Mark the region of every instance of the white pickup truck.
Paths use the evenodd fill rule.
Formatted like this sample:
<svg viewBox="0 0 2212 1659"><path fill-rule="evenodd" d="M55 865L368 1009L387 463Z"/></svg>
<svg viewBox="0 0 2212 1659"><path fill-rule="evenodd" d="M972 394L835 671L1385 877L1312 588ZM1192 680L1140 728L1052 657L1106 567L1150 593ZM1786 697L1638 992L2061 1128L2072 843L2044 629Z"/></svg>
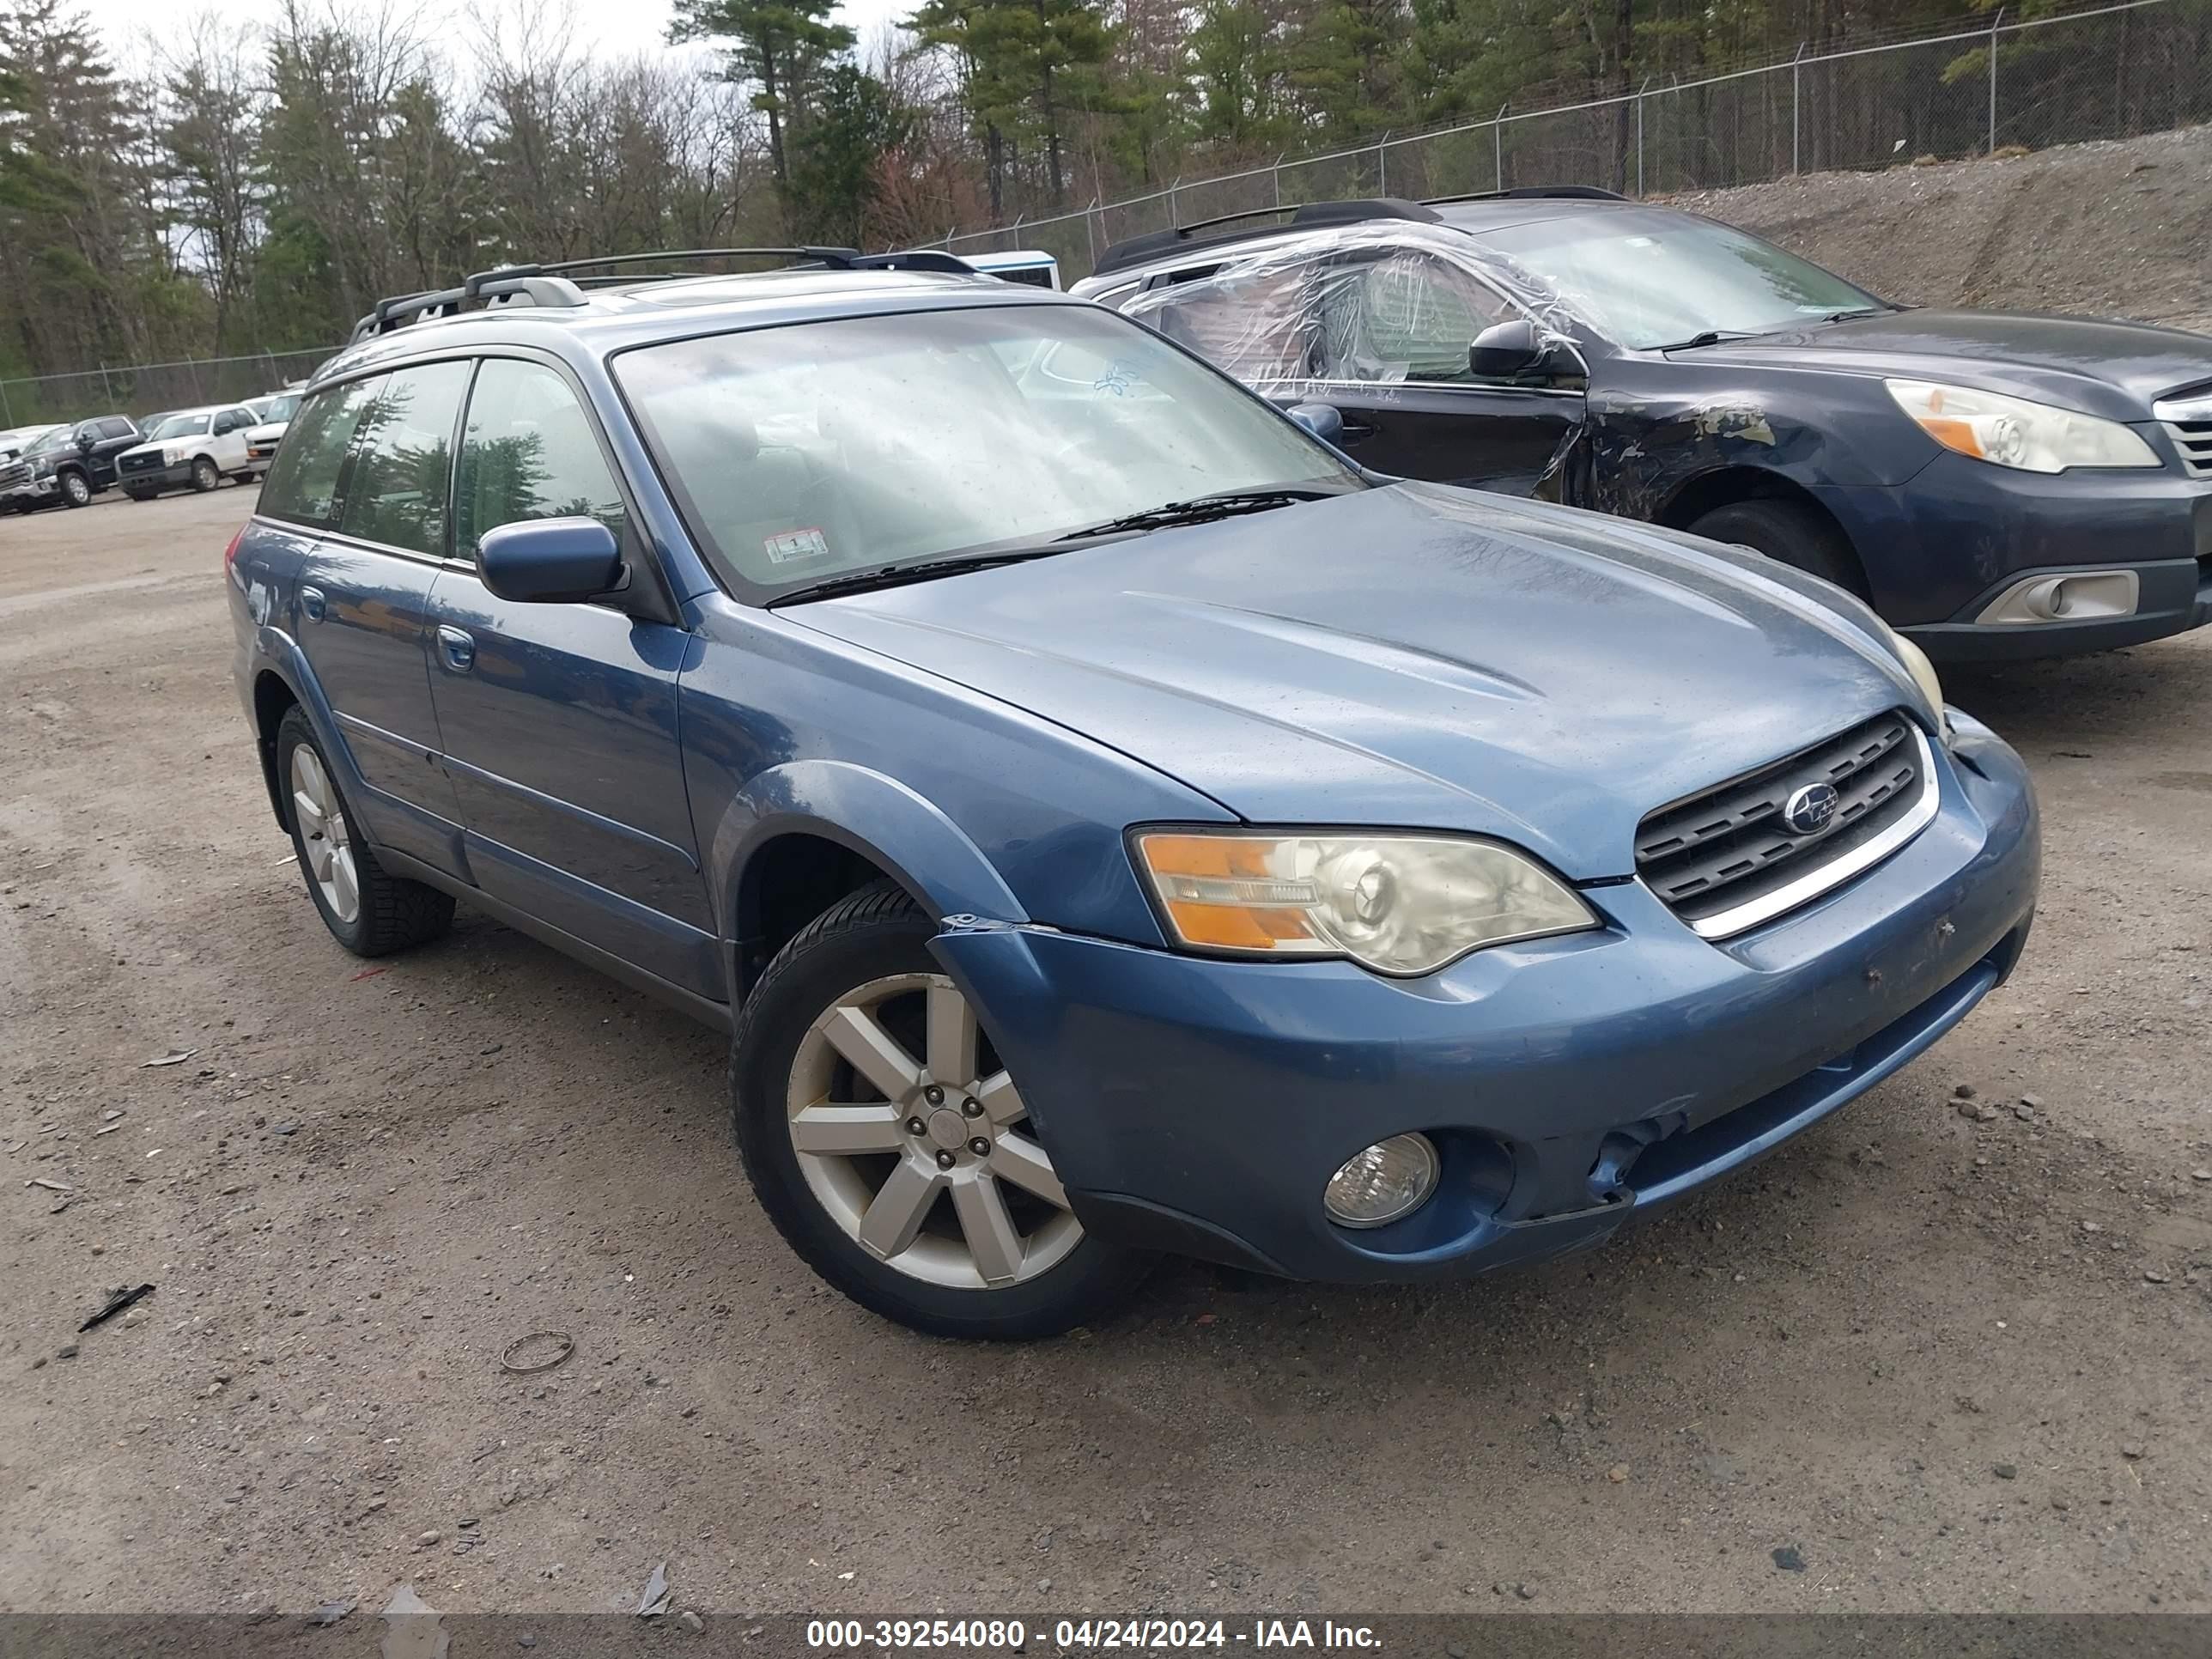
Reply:
<svg viewBox="0 0 2212 1659"><path fill-rule="evenodd" d="M258 422L253 412L244 405L216 405L169 412L146 432L146 441L125 452L117 459L117 483L134 501L148 501L166 489L188 486L200 491L212 490L226 475L245 481L256 471L248 453L246 434Z"/></svg>

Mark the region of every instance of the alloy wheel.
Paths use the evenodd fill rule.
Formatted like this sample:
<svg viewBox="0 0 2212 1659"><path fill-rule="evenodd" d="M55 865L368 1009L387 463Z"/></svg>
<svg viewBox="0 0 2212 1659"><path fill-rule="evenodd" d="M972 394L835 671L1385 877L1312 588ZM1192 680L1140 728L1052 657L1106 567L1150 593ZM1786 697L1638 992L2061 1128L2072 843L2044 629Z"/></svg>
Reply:
<svg viewBox="0 0 2212 1659"><path fill-rule="evenodd" d="M80 474L71 472L64 474L62 483L64 491L72 505L80 507L88 504L91 498L91 491L88 481Z"/></svg>
<svg viewBox="0 0 2212 1659"><path fill-rule="evenodd" d="M342 924L352 924L361 912L359 877L349 827L338 796L319 756L313 748L302 743L294 749L290 766L293 810L304 858L329 911Z"/></svg>
<svg viewBox="0 0 2212 1659"><path fill-rule="evenodd" d="M955 1288L1003 1288L1033 1279L1064 1261L1083 1236L1043 1146L1025 1127L1029 1113L1009 1073L997 1062L969 1006L951 979L938 974L908 973L877 979L840 996L808 1029L793 1059L787 1100L788 1135L809 1189L846 1236L884 1264L920 1280Z"/></svg>

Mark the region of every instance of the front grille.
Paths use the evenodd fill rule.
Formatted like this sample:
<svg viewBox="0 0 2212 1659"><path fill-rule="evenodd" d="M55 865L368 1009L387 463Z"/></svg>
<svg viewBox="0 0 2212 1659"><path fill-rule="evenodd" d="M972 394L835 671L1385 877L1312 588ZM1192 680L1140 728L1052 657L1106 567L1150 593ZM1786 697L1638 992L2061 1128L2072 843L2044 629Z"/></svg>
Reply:
<svg viewBox="0 0 2212 1659"><path fill-rule="evenodd" d="M162 458L157 452L143 454L126 455L118 461L118 471L133 472L158 469L163 465Z"/></svg>
<svg viewBox="0 0 2212 1659"><path fill-rule="evenodd" d="M28 482L33 475L32 466L26 463L16 463L0 467L0 489L7 489Z"/></svg>
<svg viewBox="0 0 2212 1659"><path fill-rule="evenodd" d="M1926 750L1911 720L1893 710L1802 752L1651 813L1638 826L1634 849L1638 876L1676 914L1711 938L1756 924L1759 903L1827 866L1838 866L1915 811L1933 781L1923 774ZM1835 788L1838 801L1825 830L1811 835L1793 833L1782 822L1785 805L1800 789L1824 783Z"/></svg>
<svg viewBox="0 0 2212 1659"><path fill-rule="evenodd" d="M2175 447L2185 472L2193 478L2212 478L2212 395L2200 388L2160 398L2151 405L2153 416L2160 422Z"/></svg>
<svg viewBox="0 0 2212 1659"><path fill-rule="evenodd" d="M2212 418L2203 421L2166 422L2166 428L2181 458L2185 471L2194 478L2212 478Z"/></svg>

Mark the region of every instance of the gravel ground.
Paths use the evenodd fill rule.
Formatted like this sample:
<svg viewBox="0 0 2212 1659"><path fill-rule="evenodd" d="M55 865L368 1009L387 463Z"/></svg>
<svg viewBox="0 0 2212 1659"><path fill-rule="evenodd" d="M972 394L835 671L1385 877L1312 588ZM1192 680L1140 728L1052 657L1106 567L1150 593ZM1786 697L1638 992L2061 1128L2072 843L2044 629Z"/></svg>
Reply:
<svg viewBox="0 0 2212 1659"><path fill-rule="evenodd" d="M467 909L449 940L377 967L346 957L324 935L265 804L231 681L217 555L252 497L232 489L0 524L0 1606L21 1611L301 1609L355 1595L374 1608L401 1579L448 1611L629 1607L661 1559L682 1607L753 1611L1996 1609L2212 1609L2212 1183L2205 1000L2212 988L2212 636L1957 681L1953 695L2018 744L2037 772L2048 817L2045 908L2021 974L1928 1059L1722 1190L1589 1257L1453 1289L1354 1294L1170 1267L1113 1327L1028 1348L953 1346L882 1324L818 1285L776 1240L743 1186L727 1132L718 1038ZM541 1376L503 1376L501 1350L548 1328L574 1334L574 1358ZM132 1312L78 1336L112 1285L158 1285Z"/></svg>
<svg viewBox="0 0 2212 1659"><path fill-rule="evenodd" d="M1814 176L1674 198L1675 204L1746 227L1900 302L2108 315L2200 330L2212 327L2212 271L2204 253L2212 242L2212 127L2197 127L2132 139L2066 146L2024 155Z"/></svg>

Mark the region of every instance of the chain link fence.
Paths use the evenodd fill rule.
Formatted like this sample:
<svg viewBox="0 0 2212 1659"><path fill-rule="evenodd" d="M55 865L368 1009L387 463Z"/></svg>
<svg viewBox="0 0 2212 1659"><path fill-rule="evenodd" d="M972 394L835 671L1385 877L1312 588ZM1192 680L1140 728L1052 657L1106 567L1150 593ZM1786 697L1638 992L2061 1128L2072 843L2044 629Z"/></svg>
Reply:
<svg viewBox="0 0 2212 1659"><path fill-rule="evenodd" d="M0 380L0 430L57 423L119 412L139 419L169 410L244 400L274 392L289 382L306 378L339 348L333 348L143 365L113 366L58 374Z"/></svg>
<svg viewBox="0 0 2212 1659"><path fill-rule="evenodd" d="M1389 195L1416 199L1538 184L1595 185L1638 197L1756 183L1804 172L1868 167L2133 136L2212 120L2212 0L2127 0L2123 3L2035 19L1995 12L1989 24L1923 39L1801 51L1788 60L1693 80L1647 82L1634 92L1534 111L1504 108L1487 119L1420 133L1381 135L1369 144L1204 179L1177 180L1170 188L987 231L948 234L941 245L956 252L1038 247L1058 257L1068 281L1088 272L1106 246L1130 236L1227 215L1347 197Z"/></svg>

